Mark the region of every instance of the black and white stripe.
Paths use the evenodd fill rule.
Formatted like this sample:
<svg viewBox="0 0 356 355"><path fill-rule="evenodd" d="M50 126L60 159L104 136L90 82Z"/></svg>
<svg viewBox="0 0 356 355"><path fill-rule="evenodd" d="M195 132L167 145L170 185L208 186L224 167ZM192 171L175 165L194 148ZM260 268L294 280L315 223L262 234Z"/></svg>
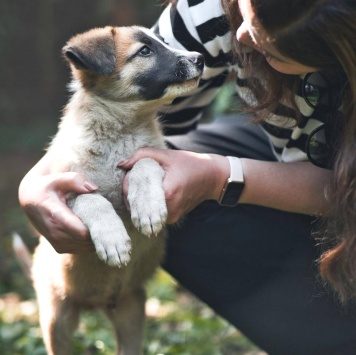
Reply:
<svg viewBox="0 0 356 355"><path fill-rule="evenodd" d="M219 0L178 0L176 7L168 6L162 14L154 28L157 33L164 38L165 42L174 48L200 52L205 56L206 68L200 86L191 96L175 100L172 105L163 109L160 115L166 134L183 134L196 127L204 109L211 103L220 87L225 81L229 73L234 69L237 73L236 88L239 95L244 101L253 102L254 98L246 83L246 74L243 68L238 67L233 58L231 48L231 34L225 14ZM293 109L281 104L272 115L261 126L269 138L277 159L286 162L306 160L305 146L308 135L326 120L320 113L316 112L306 104L300 92L295 96L302 118L297 126L296 119L297 114Z"/></svg>

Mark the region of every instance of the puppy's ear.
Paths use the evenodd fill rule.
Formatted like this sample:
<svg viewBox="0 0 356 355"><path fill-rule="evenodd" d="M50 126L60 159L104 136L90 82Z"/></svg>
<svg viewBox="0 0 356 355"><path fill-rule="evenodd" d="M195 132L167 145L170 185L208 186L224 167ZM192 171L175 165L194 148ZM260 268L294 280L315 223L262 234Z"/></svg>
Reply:
<svg viewBox="0 0 356 355"><path fill-rule="evenodd" d="M110 75L115 69L117 60L116 55L115 43L114 39L115 33L115 28L105 28L103 29L95 29L76 36L70 40L62 50L62 52L66 59L71 63L79 70L86 70L101 75Z"/></svg>

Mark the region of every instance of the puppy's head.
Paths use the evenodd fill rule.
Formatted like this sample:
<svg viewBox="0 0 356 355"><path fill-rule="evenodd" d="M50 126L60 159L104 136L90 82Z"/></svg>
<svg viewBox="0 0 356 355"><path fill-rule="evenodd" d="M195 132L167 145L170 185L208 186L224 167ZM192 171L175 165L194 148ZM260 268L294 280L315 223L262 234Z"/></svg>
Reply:
<svg viewBox="0 0 356 355"><path fill-rule="evenodd" d="M80 81L84 89L96 95L115 100L148 100L170 101L176 97L187 94L192 90L197 87L204 68L204 59L200 53L176 50L169 47L151 31L145 28L136 27L110 27L95 29L73 37L63 49L64 56L70 62L74 76Z"/></svg>

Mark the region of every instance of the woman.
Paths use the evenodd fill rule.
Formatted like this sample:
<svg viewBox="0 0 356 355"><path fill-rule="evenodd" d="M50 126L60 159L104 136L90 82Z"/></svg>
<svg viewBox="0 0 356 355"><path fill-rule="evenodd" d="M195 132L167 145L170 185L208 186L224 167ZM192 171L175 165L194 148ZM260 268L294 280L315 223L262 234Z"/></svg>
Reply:
<svg viewBox="0 0 356 355"><path fill-rule="evenodd" d="M218 0L179 0L164 11L155 28L168 44L204 53L206 61L206 70L198 92L191 96L177 100L161 114L171 151L144 149L119 165L128 170L141 157L152 157L162 164L166 172L164 183L169 214L169 223L174 223L185 215L182 226L170 228L165 268L184 285L263 348L271 354L354 354L356 350L356 320L351 311L345 312L333 296L319 285L316 261L320 258L321 275L330 282L344 301L354 297L355 286L352 281L355 270L353 259L356 236L356 170L355 140L356 136L356 30L355 26L356 4L351 0L300 1L288 2L281 0L226 0L222 7ZM45 235L58 252L86 252L93 249L86 228L65 206L65 194L69 191L88 193L97 188L83 176L51 171L51 163L45 156L25 177L20 187L21 204L39 231ZM246 108L261 125L255 126L243 115L226 123L219 120L212 124L196 127L201 112L210 102L233 68L237 73L237 88ZM314 230L329 242L323 255L311 235ZM227 186L231 168L236 172L235 183ZM326 223L320 224L317 216L325 216ZM229 160L226 155L239 158Z"/></svg>

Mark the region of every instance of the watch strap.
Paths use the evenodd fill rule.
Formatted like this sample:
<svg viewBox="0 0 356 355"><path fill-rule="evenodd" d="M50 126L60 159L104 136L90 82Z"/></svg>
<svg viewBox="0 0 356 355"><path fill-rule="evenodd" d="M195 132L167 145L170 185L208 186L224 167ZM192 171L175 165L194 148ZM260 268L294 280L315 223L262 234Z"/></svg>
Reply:
<svg viewBox="0 0 356 355"><path fill-rule="evenodd" d="M240 158L229 156L227 156L230 166L230 176L226 181L222 190L220 197L218 201L220 205L225 206L229 206L231 207L236 206L241 195L244 187L244 181L243 168L242 163Z"/></svg>

